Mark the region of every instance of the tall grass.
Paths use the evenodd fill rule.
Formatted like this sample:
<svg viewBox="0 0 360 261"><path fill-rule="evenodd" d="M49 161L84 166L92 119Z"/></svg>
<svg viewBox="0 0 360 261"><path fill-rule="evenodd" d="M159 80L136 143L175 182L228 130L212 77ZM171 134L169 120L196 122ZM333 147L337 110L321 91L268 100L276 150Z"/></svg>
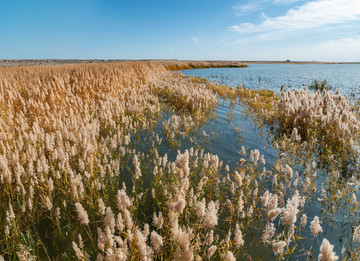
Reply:
<svg viewBox="0 0 360 261"><path fill-rule="evenodd" d="M162 64L166 69L172 71L190 69L212 68L240 68L247 67L246 63L241 62L231 61L194 61L188 60L190 61L182 60L156 60L158 61L153 61L153 62Z"/></svg>
<svg viewBox="0 0 360 261"><path fill-rule="evenodd" d="M208 134L199 135L202 125L219 102L215 94L224 91L218 86L191 81L167 71L162 64L143 62L129 62L111 64L25 67L6 69L0 69L0 193L2 206L0 210L0 255L7 259L31 260L35 258L53 260L67 259L92 260L197 260L220 259L233 260L237 257L246 257L246 236L254 230L261 231L261 241L270 247L277 259L291 258L302 236L303 227L310 226L315 239L322 229L317 217L307 217L304 212L316 186L316 167L311 164L296 172L291 158L282 152L272 168L266 168L264 156L256 149L248 151L244 148L240 151L238 166L231 170L218 156L208 153L198 146L195 139L205 139ZM241 88L235 91L236 95L247 98L248 103L260 113L269 112L268 120L279 119L275 117L274 108L280 108L285 100L299 99L284 93L277 106L274 95L266 91L257 93ZM181 150L172 158L160 151L165 142L176 147L178 137L189 137L195 145ZM347 104L340 96L324 96L324 101L333 105L340 101L348 116ZM330 242L324 241L321 252L323 257L328 249L332 251ZM346 125L349 119L353 122L355 118L341 119L342 125L353 130L353 125ZM284 121L281 126L293 127L290 121ZM270 105L258 101L275 99ZM284 117L291 117L291 113L284 108Z"/></svg>

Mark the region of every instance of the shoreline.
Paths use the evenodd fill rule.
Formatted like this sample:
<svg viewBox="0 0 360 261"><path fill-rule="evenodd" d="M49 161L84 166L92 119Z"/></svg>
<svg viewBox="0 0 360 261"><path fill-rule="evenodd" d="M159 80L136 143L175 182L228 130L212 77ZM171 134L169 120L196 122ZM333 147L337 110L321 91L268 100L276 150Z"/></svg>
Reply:
<svg viewBox="0 0 360 261"><path fill-rule="evenodd" d="M31 66L38 66L45 65L54 66L58 65L79 64L107 63L124 62L135 61L150 62L159 63L165 66L169 70L197 69L202 68L236 68L247 67L248 64L300 64L298 65L307 64L360 64L360 62L328 62L306 61L236 61L214 60L210 61L192 60L185 60L163 59L136 60L116 59L0 59L0 67L8 67Z"/></svg>

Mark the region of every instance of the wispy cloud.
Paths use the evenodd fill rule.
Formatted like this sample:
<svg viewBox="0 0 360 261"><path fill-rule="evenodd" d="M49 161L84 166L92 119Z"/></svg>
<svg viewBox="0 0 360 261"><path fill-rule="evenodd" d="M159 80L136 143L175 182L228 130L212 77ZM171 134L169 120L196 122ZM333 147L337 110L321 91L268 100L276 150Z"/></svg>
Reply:
<svg viewBox="0 0 360 261"><path fill-rule="evenodd" d="M231 43L225 47L232 52L229 52L229 57L233 59L244 60L284 60L288 59L296 61L310 61L347 62L360 62L360 35L354 35L350 37L344 37L331 40L327 40L325 39L320 42L317 42L313 44L298 44L300 45L292 44L273 44L266 40L266 42L250 37L244 37L240 39L235 43ZM236 52L233 50L239 50Z"/></svg>
<svg viewBox="0 0 360 261"><path fill-rule="evenodd" d="M190 38L194 43L198 43L203 40L207 39L207 36L205 35L196 35L198 36L194 36Z"/></svg>
<svg viewBox="0 0 360 261"><path fill-rule="evenodd" d="M360 21L360 0L317 0L305 4L296 9L291 9L283 16L272 18L266 18L261 24L243 23L239 25L232 26L229 28L240 33L248 33L263 32L273 30L279 30L294 31L298 30L316 28L328 25L340 24L351 21Z"/></svg>
<svg viewBox="0 0 360 261"><path fill-rule="evenodd" d="M191 36L191 40L195 43L198 43L200 41L199 37L194 36L192 38Z"/></svg>
<svg viewBox="0 0 360 261"><path fill-rule="evenodd" d="M291 53L297 55L296 59L300 60L302 59L324 61L347 61L360 62L360 35L356 35L351 37L332 40L328 40L313 46L305 47L301 48L297 48L289 52L289 56Z"/></svg>
<svg viewBox="0 0 360 261"><path fill-rule="evenodd" d="M233 8L235 15L239 16L243 16L254 12L257 11L264 9L265 4L269 1L267 0L255 0L257 1L252 1L245 4L240 4L233 7Z"/></svg>
<svg viewBox="0 0 360 261"><path fill-rule="evenodd" d="M293 4L297 2L301 1L303 0L274 0L274 3L277 4L285 4L283 5Z"/></svg>
<svg viewBox="0 0 360 261"><path fill-rule="evenodd" d="M235 15L239 16L243 16L265 9L267 5L276 4L287 5L297 3L295 2L304 1L302 0L250 0L250 1L244 4L242 3L234 6L233 8Z"/></svg>
<svg viewBox="0 0 360 261"><path fill-rule="evenodd" d="M340 51L341 52L351 53L353 56L357 54L359 56L356 58L360 58L360 36L353 36L355 37L341 38L343 39L330 40L320 44L316 47L320 50L333 50L335 49Z"/></svg>

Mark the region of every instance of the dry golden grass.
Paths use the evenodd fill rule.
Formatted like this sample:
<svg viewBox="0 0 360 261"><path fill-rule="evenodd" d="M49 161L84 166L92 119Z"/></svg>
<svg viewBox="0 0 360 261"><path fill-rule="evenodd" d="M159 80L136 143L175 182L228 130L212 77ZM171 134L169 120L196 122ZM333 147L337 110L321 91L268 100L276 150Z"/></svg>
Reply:
<svg viewBox="0 0 360 261"><path fill-rule="evenodd" d="M1 200L0 217L0 255L6 259L34 260L36 256L41 260L173 260L213 260L247 256L244 238L255 229L262 233L261 241L271 248L278 259L290 258L302 237L301 231L304 221L299 215L306 209L306 200L316 188L316 174L313 166L306 166L300 176L290 167L291 159L282 154L271 169L265 169L265 157L256 149L246 152L245 147L240 150L238 167L230 170L218 156L190 146L172 158L162 153L162 138L174 145L178 137L193 139L206 139L207 134L197 129L219 102L215 94L233 100L237 97L248 104L256 114L271 122L275 116L273 112L279 97L266 90L253 91L242 88L233 89L198 79L188 79L165 70L179 68L159 63L143 62L121 62L123 63L7 68L0 68L0 193ZM345 184L347 191L357 185ZM185 66L204 66L199 64Z"/></svg>
<svg viewBox="0 0 360 261"><path fill-rule="evenodd" d="M231 61L196 61L164 60L155 60L154 63L159 63L163 65L166 69L171 71L178 70L192 69L211 68L236 68L247 67L246 63L241 62Z"/></svg>
<svg viewBox="0 0 360 261"><path fill-rule="evenodd" d="M214 95L202 85L187 83L177 76L170 74L162 65L148 62L125 62L121 63L53 66L42 66L7 68L0 68L0 186L2 207L0 211L0 255L4 255L8 258L15 258L15 252L25 255L26 250L20 244L32 249L31 253L47 253L51 236L65 247L63 226L71 230L82 229L74 223L74 207L78 202L88 211L92 212L97 205L97 198L101 197L108 207L125 176L119 174L120 168L128 169L129 157L137 153L136 148L143 153L138 157L143 160L144 151L134 145L131 139L144 129L150 129L158 121L161 107L166 105L171 110L187 112L191 121L200 120L203 114L218 103ZM50 236L44 236L42 223L54 229ZM42 242L40 246L35 246L30 242ZM29 240L24 240L24 234L29 236Z"/></svg>

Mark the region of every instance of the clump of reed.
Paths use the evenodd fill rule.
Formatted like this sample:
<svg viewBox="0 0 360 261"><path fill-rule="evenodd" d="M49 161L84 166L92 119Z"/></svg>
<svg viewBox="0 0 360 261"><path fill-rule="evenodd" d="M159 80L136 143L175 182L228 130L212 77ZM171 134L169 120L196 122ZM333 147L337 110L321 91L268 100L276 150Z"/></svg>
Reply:
<svg viewBox="0 0 360 261"><path fill-rule="evenodd" d="M217 99L209 89L203 84L195 82L183 81L181 76L174 74L170 75L169 73L165 82L161 77L152 87L152 93L159 97L160 102L169 105L175 109L176 111L180 111L185 113L189 113L195 116L198 114L200 115L214 107L214 104L217 104Z"/></svg>
<svg viewBox="0 0 360 261"><path fill-rule="evenodd" d="M230 99L230 101L234 101L235 98L237 98L237 93L235 89L234 91L234 88L228 86L222 85L216 82L212 81L209 81L206 86L217 95L224 99Z"/></svg>
<svg viewBox="0 0 360 261"><path fill-rule="evenodd" d="M236 90L238 96L241 101L248 105L249 110L260 126L264 123L270 125L278 138L277 143L285 142L283 134L292 141L286 144L296 147L291 150L297 153L304 151L301 155L311 152L311 154L316 156L323 166L337 167L341 167L343 172L351 172L356 170L356 162L358 158L357 143L360 126L355 107L351 106L347 98L341 95L336 91L335 93L326 90L313 92L299 89L284 91L282 86L280 95L267 89L253 90L239 86ZM232 94L234 91L228 92Z"/></svg>
<svg viewBox="0 0 360 261"><path fill-rule="evenodd" d="M277 116L276 113L276 109L277 103L279 99L278 95L274 92L267 89L258 89L258 90L246 88L240 85L236 89L237 94L239 98L239 100L248 105L251 112L255 117L260 119L264 121L269 124L271 124L275 121Z"/></svg>
<svg viewBox="0 0 360 261"><path fill-rule="evenodd" d="M308 88L311 90L319 91L330 90L332 89L332 87L328 85L326 79L324 79L321 81L317 80L319 79L314 79L312 83L313 84L310 84Z"/></svg>
<svg viewBox="0 0 360 261"><path fill-rule="evenodd" d="M342 166L351 168L357 160L358 155L356 146L359 135L360 124L356 114L346 98L337 92L333 93L329 91L318 91L314 93L304 90L295 90L293 91L281 92L281 96L276 109L277 119L278 126L282 133L285 133L292 137L292 140L299 142L303 141L307 142L306 146L310 147L327 165L331 161L336 160Z"/></svg>

